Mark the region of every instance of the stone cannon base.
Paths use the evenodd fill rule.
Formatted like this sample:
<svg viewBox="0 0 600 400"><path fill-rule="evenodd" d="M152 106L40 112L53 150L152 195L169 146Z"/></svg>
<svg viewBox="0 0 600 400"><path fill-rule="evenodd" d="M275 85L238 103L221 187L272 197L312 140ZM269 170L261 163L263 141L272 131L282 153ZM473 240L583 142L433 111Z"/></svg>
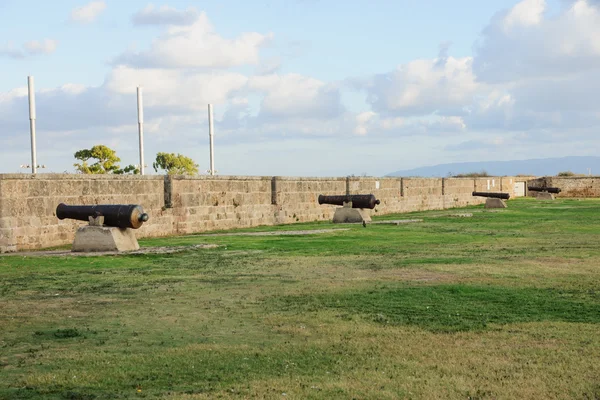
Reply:
<svg viewBox="0 0 600 400"><path fill-rule="evenodd" d="M333 218L333 223L354 223L371 222L371 217L365 210L346 207L336 208Z"/></svg>
<svg viewBox="0 0 600 400"><path fill-rule="evenodd" d="M79 227L76 233L72 248L72 252L95 252L118 251L133 251L139 249L139 245L132 229L100 226L88 226Z"/></svg>
<svg viewBox="0 0 600 400"><path fill-rule="evenodd" d="M534 195L534 197L538 200L555 200L554 194L546 192L536 192Z"/></svg>
<svg viewBox="0 0 600 400"><path fill-rule="evenodd" d="M507 208L507 206L505 202L501 199L497 198L487 198L486 200L485 207L486 209L490 208Z"/></svg>

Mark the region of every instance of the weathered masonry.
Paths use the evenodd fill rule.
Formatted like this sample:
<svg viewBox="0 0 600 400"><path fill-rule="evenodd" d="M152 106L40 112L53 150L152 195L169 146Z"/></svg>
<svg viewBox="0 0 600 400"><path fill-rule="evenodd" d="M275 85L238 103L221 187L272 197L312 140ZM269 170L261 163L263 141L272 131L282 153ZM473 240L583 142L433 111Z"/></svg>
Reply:
<svg viewBox="0 0 600 400"><path fill-rule="evenodd" d="M203 231L332 219L336 206L318 205L318 194L374 194L381 202L371 214L380 214L450 208L483 203L485 199L471 196L473 191L501 191L516 196L515 188L523 185L527 178L520 177L468 178L380 178L360 177L332 178L289 177L204 176L194 177L57 174L0 174L0 252L36 249L72 243L76 228L80 223L67 220L59 221L55 214L56 206L62 202L68 204L141 204L151 218L137 233L138 237L152 237L194 233Z"/></svg>

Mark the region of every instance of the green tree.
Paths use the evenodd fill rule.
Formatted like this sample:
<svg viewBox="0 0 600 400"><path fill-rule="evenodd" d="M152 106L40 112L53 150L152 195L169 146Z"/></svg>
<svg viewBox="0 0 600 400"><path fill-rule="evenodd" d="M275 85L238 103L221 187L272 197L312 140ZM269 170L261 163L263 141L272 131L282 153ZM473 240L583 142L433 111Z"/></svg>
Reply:
<svg viewBox="0 0 600 400"><path fill-rule="evenodd" d="M115 151L104 145L96 145L89 149L84 149L77 151L73 156L82 162L73 164L77 171L84 174L110 174L108 173L121 174L130 173L135 174L139 174L139 169L133 165L129 165L122 170L118 164L122 160L117 156ZM95 160L96 161L90 164L90 162Z"/></svg>
<svg viewBox="0 0 600 400"><path fill-rule="evenodd" d="M199 172L199 166L190 158L180 154L159 152L153 165L154 169L158 172L159 169L165 170L168 175L197 175Z"/></svg>
<svg viewBox="0 0 600 400"><path fill-rule="evenodd" d="M116 174L136 174L134 175L140 174L140 169L136 166L131 164L122 169L115 170L113 173Z"/></svg>
<svg viewBox="0 0 600 400"><path fill-rule="evenodd" d="M557 176L564 177L572 177L576 175L576 174L571 171L562 171L558 173Z"/></svg>
<svg viewBox="0 0 600 400"><path fill-rule="evenodd" d="M484 170L483 170L479 172L473 172L458 174L454 175L453 177L457 178L476 177L489 177L490 175Z"/></svg>

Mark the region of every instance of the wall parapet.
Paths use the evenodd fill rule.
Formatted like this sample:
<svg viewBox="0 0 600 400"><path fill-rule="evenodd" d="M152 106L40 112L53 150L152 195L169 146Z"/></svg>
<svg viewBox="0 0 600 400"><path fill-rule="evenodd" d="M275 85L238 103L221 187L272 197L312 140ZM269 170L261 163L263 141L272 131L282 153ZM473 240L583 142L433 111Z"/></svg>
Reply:
<svg viewBox="0 0 600 400"><path fill-rule="evenodd" d="M318 195L373 194L382 202L370 215L450 208L484 203L485 199L472 196L472 191L503 191L514 195L514 177L476 178L359 177L226 176L134 175L23 174L0 174L0 252L36 249L72 243L76 229L82 222L57 219L55 215L56 206L62 202L69 204L141 204L151 219L135 232L138 237L152 237L194 233L215 230L299 222L331 220L336 206L318 204Z"/></svg>
<svg viewBox="0 0 600 400"><path fill-rule="evenodd" d="M110 181L119 180L128 180L132 181L147 180L163 180L163 175L130 175L122 174L124 175L112 174L71 174L49 173L43 173L31 174L21 173L1 174L0 172L0 181L7 180L31 180L35 181L44 180L91 180L89 181L98 180Z"/></svg>
<svg viewBox="0 0 600 400"><path fill-rule="evenodd" d="M596 176L574 177L545 176L529 180L527 184L534 187L557 187L561 189L560 193L554 196L558 198L595 198L600 197L600 177ZM533 195L530 191L527 195Z"/></svg>

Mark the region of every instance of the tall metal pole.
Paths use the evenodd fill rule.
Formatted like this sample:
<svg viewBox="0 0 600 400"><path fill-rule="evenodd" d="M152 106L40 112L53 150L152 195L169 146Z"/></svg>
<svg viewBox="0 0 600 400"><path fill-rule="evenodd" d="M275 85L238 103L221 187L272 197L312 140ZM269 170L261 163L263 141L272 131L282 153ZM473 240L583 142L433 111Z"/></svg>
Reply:
<svg viewBox="0 0 600 400"><path fill-rule="evenodd" d="M28 83L29 105L30 132L31 138L31 164L32 172L34 175L37 171L36 146L35 128L36 112L35 101L34 78L33 76L28 76Z"/></svg>
<svg viewBox="0 0 600 400"><path fill-rule="evenodd" d="M142 91L142 87L138 86L137 89L137 101L138 119L139 141L139 150L140 174L144 176L144 156L143 133L143 108Z"/></svg>
<svg viewBox="0 0 600 400"><path fill-rule="evenodd" d="M208 104L209 129L210 152L210 172L209 170L210 175L215 175L214 160L214 143L213 138L214 134L213 129L214 129L213 124L213 109L212 104Z"/></svg>

